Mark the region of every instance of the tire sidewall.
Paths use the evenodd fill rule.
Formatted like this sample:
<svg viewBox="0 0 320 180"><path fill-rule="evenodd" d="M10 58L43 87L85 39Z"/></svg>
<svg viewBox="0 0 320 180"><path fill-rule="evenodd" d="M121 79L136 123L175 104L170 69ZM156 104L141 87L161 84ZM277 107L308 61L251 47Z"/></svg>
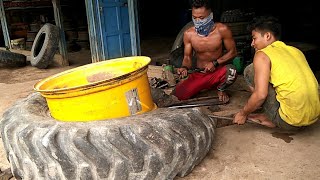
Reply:
<svg viewBox="0 0 320 180"><path fill-rule="evenodd" d="M57 50L58 44L58 36L59 32L58 27L52 24L48 23L47 23L42 26L42 27L37 34L31 49L31 65L40 68L47 68L47 66L51 63L56 50ZM42 44L41 39L44 35L44 39ZM39 52L36 51L40 50L39 51Z"/></svg>
<svg viewBox="0 0 320 180"><path fill-rule="evenodd" d="M22 67L26 65L26 56L22 54L12 52L4 50L0 50L0 63L2 63L10 67Z"/></svg>

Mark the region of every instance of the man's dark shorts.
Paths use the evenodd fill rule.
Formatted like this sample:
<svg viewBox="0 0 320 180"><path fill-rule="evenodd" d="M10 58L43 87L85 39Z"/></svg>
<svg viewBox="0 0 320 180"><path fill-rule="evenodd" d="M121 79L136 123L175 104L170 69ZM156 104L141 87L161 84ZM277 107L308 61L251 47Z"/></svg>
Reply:
<svg viewBox="0 0 320 180"><path fill-rule="evenodd" d="M272 85L273 84L269 84L268 95L265 101L262 106L262 110L265 115L272 121L274 125L282 129L289 130L298 130L302 127L299 127L293 126L285 122L280 116L278 111L280 106L279 102L276 99L276 93ZM251 64L246 67L244 71L244 78L249 86L254 87L254 70L252 62Z"/></svg>

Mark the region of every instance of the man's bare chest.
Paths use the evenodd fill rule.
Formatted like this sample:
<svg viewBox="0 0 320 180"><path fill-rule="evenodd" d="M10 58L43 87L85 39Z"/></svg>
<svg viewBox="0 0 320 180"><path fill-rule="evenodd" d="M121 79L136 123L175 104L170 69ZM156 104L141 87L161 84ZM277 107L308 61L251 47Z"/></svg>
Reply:
<svg viewBox="0 0 320 180"><path fill-rule="evenodd" d="M200 52L212 52L220 50L222 46L222 44L221 40L214 38L203 38L199 37L201 38L193 38L191 42L192 47L195 51Z"/></svg>

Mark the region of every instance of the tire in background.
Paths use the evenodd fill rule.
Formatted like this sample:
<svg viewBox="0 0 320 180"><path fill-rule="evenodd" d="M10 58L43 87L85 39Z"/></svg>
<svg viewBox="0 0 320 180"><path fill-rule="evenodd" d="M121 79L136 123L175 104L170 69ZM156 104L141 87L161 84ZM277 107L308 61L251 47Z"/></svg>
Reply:
<svg viewBox="0 0 320 180"><path fill-rule="evenodd" d="M193 21L191 21L185 25L180 31L176 37L176 38L172 46L171 51L169 57L169 64L174 66L175 67L181 67L184 55L184 45L183 40L184 32L191 27L193 27L194 26ZM192 61L192 68L195 68L196 66L196 59L194 55L193 54Z"/></svg>
<svg viewBox="0 0 320 180"><path fill-rule="evenodd" d="M187 109L177 109L161 108L142 114L116 119L100 121L82 122L66 122L58 121L50 117L46 100L38 93L34 93L19 101L5 112L0 123L0 129L6 152L14 176L18 179L111 179L147 180L152 179L173 179L177 176L183 177L189 174L196 165L200 163L212 147L215 133L215 126L209 118L197 108Z"/></svg>
<svg viewBox="0 0 320 180"><path fill-rule="evenodd" d="M172 46L171 51L171 52L177 49L183 45L183 36L185 31L191 27L193 27L194 26L193 21L188 22L182 29L181 29L176 37L176 38Z"/></svg>
<svg viewBox="0 0 320 180"><path fill-rule="evenodd" d="M33 43L31 51L31 59L30 61L32 66L34 66L38 68L43 69L47 68L52 61L53 61L53 57L58 47L59 39L59 28L56 26L52 24L48 23L45 23L38 32Z"/></svg>
<svg viewBox="0 0 320 180"><path fill-rule="evenodd" d="M0 50L0 63L4 64L5 66L12 67L21 67L26 66L26 56L22 54L11 52L8 50Z"/></svg>

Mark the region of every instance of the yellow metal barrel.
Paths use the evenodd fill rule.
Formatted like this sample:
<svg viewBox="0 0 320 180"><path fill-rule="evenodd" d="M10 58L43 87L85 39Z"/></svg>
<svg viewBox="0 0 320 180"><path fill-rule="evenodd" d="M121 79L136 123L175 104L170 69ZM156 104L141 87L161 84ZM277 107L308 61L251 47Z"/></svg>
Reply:
<svg viewBox="0 0 320 180"><path fill-rule="evenodd" d="M147 75L148 65L151 61L150 57L142 56L134 56L130 57L118 58L90 64L71 69L48 77L40 81L34 85L34 90L39 92L45 97L52 117L58 120L65 121L83 121L102 120L122 117L140 114L150 111L156 108L151 95L150 87Z"/></svg>

